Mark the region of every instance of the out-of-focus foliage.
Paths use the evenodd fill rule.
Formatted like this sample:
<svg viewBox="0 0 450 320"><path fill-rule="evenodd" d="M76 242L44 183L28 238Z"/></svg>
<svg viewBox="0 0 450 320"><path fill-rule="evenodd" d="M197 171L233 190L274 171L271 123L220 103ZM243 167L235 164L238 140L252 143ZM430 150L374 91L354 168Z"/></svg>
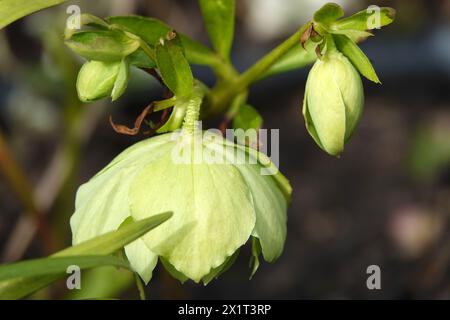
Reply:
<svg viewBox="0 0 450 320"><path fill-rule="evenodd" d="M420 125L415 135L413 136L411 148L408 162L411 175L416 179L420 181L429 183L434 181L444 172L450 168L450 119L447 117L443 117L438 119L433 119Z"/></svg>

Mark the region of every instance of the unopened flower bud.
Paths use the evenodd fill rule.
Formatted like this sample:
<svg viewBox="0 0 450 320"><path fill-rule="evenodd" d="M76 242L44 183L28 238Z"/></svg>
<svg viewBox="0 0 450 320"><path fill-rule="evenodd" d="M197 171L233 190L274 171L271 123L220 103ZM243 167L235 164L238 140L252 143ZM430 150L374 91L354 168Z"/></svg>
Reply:
<svg viewBox="0 0 450 320"><path fill-rule="evenodd" d="M84 102L90 102L110 96L113 101L120 97L125 90L128 83L129 73L129 67L126 60L113 62L93 61L85 63L80 70L78 76L76 85L79 99Z"/></svg>
<svg viewBox="0 0 450 320"><path fill-rule="evenodd" d="M361 79L356 69L344 55L336 50L330 50L330 52L325 54L322 58L316 61L308 76L303 107L303 113L308 131L318 145L329 154L338 156L342 153L345 144L351 136L360 118L363 109L364 99L363 87Z"/></svg>

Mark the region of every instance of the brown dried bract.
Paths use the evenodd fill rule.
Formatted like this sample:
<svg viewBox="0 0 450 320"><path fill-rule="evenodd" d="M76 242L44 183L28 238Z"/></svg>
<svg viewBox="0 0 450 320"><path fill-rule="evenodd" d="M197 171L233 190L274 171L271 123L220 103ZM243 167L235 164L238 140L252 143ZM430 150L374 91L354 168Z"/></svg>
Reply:
<svg viewBox="0 0 450 320"><path fill-rule="evenodd" d="M142 123L147 115L152 114L153 110L154 103L152 103L146 107L136 119L135 121L134 128L130 128L124 125L120 124L115 124L112 119L112 116L109 117L109 121L111 125L114 130L115 131L120 134L129 135L133 136L138 134L140 130Z"/></svg>
<svg viewBox="0 0 450 320"><path fill-rule="evenodd" d="M313 26L313 24L311 23L304 33L301 36L300 42L301 42L302 47L306 50L305 44L310 38L314 29Z"/></svg>

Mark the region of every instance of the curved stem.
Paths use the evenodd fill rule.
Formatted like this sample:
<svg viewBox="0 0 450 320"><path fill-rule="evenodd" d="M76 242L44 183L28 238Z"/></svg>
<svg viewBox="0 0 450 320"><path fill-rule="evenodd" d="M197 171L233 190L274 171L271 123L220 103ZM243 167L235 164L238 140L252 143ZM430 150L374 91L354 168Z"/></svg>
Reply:
<svg viewBox="0 0 450 320"><path fill-rule="evenodd" d="M292 35L278 46L258 61L251 67L232 81L224 83L216 87L211 93L211 105L207 115L216 115L225 111L236 95L238 95L245 90L252 84L258 80L283 56L296 45L300 45L300 40L301 36L306 30L310 23L308 22Z"/></svg>
<svg viewBox="0 0 450 320"><path fill-rule="evenodd" d="M247 87L257 80L274 64L285 54L296 45L300 45L300 40L301 36L305 31L309 24L307 23L291 36L261 59L243 73L238 79L235 84L235 86L243 88Z"/></svg>

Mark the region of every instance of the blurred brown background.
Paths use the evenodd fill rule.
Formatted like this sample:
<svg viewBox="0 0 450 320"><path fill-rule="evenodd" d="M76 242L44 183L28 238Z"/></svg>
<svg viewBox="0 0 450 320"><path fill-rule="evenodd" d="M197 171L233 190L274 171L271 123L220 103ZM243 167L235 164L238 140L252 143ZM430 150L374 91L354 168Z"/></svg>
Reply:
<svg viewBox="0 0 450 320"><path fill-rule="evenodd" d="M450 92L450 1L428 0L366 1L342 0L337 2L343 6L347 14L362 10L371 4L394 7L397 11L396 22L380 31L361 46L372 61L383 83L380 87L365 80L366 108L359 128L340 159L328 156L317 147L306 132L301 114L301 105L308 68L291 72L262 81L252 88L249 101L264 115L266 128L280 128L280 153L281 169L294 186L293 202L289 210L288 235L284 255L274 264L263 263L253 280L248 281L249 250L243 250L235 265L217 280L206 287L189 283L181 285L158 267L147 290L150 298L272 298L276 299L381 298L450 298ZM108 163L116 154L142 137L129 138L115 134L106 120L109 114L122 123L132 123L144 106L161 97L162 89L154 80L142 72L135 72L126 95L114 104L106 101L85 105L78 102L75 90L76 73L82 61L65 48L62 40L67 6L78 3L82 11L102 16L134 13L156 17L197 39L206 42L207 38L196 1L155 0L99 1L74 1L33 15L12 24L0 33L0 158L5 173L12 175L16 164L8 162L5 143L26 178L13 174L14 186L0 175L0 258L4 262L41 256L70 245L69 218L73 211L76 188ZM232 59L239 70L244 70L300 26L326 1L306 0L238 0L236 33ZM87 273L83 281L84 293L68 293L73 299L97 295L136 298L137 294L129 275L109 268ZM372 264L380 265L382 275L382 290L369 291L366 286L366 268ZM61 285L38 293L35 298L66 298L68 294ZM215 82L210 71L201 67L193 67L196 77L211 85Z"/></svg>

